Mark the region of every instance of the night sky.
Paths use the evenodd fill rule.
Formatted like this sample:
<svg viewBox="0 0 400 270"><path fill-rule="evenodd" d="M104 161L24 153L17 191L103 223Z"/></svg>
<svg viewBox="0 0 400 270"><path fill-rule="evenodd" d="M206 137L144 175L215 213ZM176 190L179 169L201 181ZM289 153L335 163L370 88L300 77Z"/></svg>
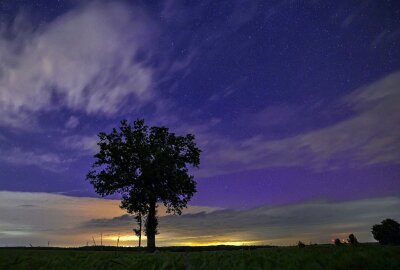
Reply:
<svg viewBox="0 0 400 270"><path fill-rule="evenodd" d="M187 239L171 242L168 233L177 239L192 234L201 239L201 230L194 229L197 220L208 220L208 236L197 243L252 243L259 238L265 243L289 244L301 239L326 242L336 235L344 235L357 227L361 240L372 240L369 231L370 223L387 217L400 218L400 83L400 1L394 1L146 1L0 0L0 210L0 245L24 245L27 237L39 245L45 230L79 235L111 227L129 231L134 222L119 209L117 201L100 199L85 178L97 149L97 132L108 132L123 119L144 118L148 125L165 125L178 134L194 133L202 151L200 169L192 170L198 183L198 191L192 200L187 214L174 220L170 217L161 218L161 244L194 244ZM66 204L80 217L68 226L51 222ZM268 215L257 226L242 221L261 213ZM59 235L50 237L57 245L79 245ZM313 227L307 219L319 218L313 224L321 228L321 234L310 236L306 230ZM86 207L89 201L92 210L81 215L75 206ZM60 205L51 216L46 209L51 205ZM181 232L165 230L164 237L162 228L175 228L181 226ZM99 210L105 203L110 207L106 215ZM339 215L353 215L355 220L339 219ZM279 226L290 223L292 227L280 232ZM225 215L237 225L224 224ZM30 213L21 226L19 216ZM223 234L220 229L231 225L230 232ZM45 217L48 226L37 219ZM30 208L37 209L36 217Z"/></svg>

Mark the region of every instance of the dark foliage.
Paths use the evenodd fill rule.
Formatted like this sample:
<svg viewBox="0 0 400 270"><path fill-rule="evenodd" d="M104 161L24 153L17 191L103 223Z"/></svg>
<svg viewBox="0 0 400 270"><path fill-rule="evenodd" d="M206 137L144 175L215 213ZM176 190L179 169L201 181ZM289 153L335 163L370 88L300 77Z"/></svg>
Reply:
<svg viewBox="0 0 400 270"><path fill-rule="evenodd" d="M334 241L334 245L339 246L341 246L343 243L339 240L341 239L336 238Z"/></svg>
<svg viewBox="0 0 400 270"><path fill-rule="evenodd" d="M377 224L372 227L372 232L373 236L380 244L387 245L387 244L398 245L400 244L400 224L394 220L392 219L386 219L381 222L381 224Z"/></svg>
<svg viewBox="0 0 400 270"><path fill-rule="evenodd" d="M165 127L149 127L144 124L144 120L136 120L132 125L123 119L118 131L115 127L109 135L103 132L98 134L99 140L98 145L100 149L96 155L92 170L87 174L87 178L94 187L97 193L104 196L116 193L122 194L121 207L136 215L147 216L145 227L145 232L147 236L147 245L150 252L155 250L155 235L157 231L157 220L156 211L157 203L163 203L166 207L168 212L180 215L182 210L187 204L196 191L196 183L193 176L189 174L187 166L199 167L201 150L196 146L194 135L190 134L183 136L178 136L171 132Z"/></svg>
<svg viewBox="0 0 400 270"><path fill-rule="evenodd" d="M350 234L348 237L348 243L352 245L358 245L359 243L357 239L354 234Z"/></svg>
<svg viewBox="0 0 400 270"><path fill-rule="evenodd" d="M299 241L297 245L299 248L304 248L306 245L301 241Z"/></svg>

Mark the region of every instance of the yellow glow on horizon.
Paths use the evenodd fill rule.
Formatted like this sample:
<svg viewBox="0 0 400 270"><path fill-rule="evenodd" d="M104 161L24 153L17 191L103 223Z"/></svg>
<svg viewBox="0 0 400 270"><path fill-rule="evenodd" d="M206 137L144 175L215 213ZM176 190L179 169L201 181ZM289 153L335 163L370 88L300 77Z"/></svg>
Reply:
<svg viewBox="0 0 400 270"><path fill-rule="evenodd" d="M134 241L138 240L138 237L134 235L125 235L117 236L119 235L115 235L111 236L108 236L103 239L111 241L117 241L119 237L119 241L123 242L128 241ZM146 240L146 238L143 234L142 236L142 240Z"/></svg>
<svg viewBox="0 0 400 270"><path fill-rule="evenodd" d="M262 241L210 241L208 242L183 242L179 245L186 246L207 246L226 245L238 246L247 245L259 245L265 243Z"/></svg>
<svg viewBox="0 0 400 270"><path fill-rule="evenodd" d="M227 240L225 241L221 239L211 240L213 239L207 240L199 240L197 241L186 241L184 240L171 243L171 246L205 246L228 245L238 246L247 245L261 245L265 244L265 241L257 241L253 240L249 241L243 240ZM138 236L125 234L120 236L114 235L107 236L103 238L104 241L117 242L119 237L119 241L123 247L123 242L131 242L136 243L134 242L138 241ZM146 236L142 235L142 241L145 245L146 241ZM160 245L163 246L165 245Z"/></svg>

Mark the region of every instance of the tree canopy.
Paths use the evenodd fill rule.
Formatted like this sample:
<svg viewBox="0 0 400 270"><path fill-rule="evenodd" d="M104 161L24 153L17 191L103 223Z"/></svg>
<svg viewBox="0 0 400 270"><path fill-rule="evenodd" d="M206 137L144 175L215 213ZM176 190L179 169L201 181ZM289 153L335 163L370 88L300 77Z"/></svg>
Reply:
<svg viewBox="0 0 400 270"><path fill-rule="evenodd" d="M132 125L126 120L121 121L119 129L113 128L110 134L102 132L98 134L99 140L99 152L94 156L96 160L86 177L94 187L97 193L103 196L118 193L122 195L121 207L136 215L147 216L145 227L147 238L147 246L150 251L155 250L155 236L158 224L156 214L157 203L163 203L169 213L180 214L196 191L196 183L193 175L189 174L188 166L199 167L201 150L196 145L194 135L190 134L183 136L178 136L171 132L165 127L149 127L145 125L144 120L138 119Z"/></svg>
<svg viewBox="0 0 400 270"><path fill-rule="evenodd" d="M400 244L400 224L394 220L392 219L386 219L381 222L381 224L377 224L372 227L372 233L375 239L381 244Z"/></svg>
<svg viewBox="0 0 400 270"><path fill-rule="evenodd" d="M349 244L354 245L358 245L359 243L357 239L354 234L351 234L349 235L347 240Z"/></svg>

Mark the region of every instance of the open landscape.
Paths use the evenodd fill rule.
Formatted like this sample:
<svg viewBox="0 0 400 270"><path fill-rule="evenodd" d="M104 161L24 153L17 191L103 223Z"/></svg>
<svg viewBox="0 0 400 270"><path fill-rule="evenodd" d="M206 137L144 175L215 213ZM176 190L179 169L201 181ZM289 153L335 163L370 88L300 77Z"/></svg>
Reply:
<svg viewBox="0 0 400 270"><path fill-rule="evenodd" d="M0 0L0 270L67 270L136 269L167 270L171 269L232 270L238 269L295 270L400 270L400 0L46 0Z"/></svg>
<svg viewBox="0 0 400 270"><path fill-rule="evenodd" d="M209 269L258 269L273 270L278 269L293 270L297 269L312 270L337 270L360 269L364 270L387 269L393 270L400 269L400 246L382 246L375 244L364 244L358 247L346 246L338 247L331 245L314 245L303 248L293 247L272 247L252 249L245 247L233 247L234 250L224 250L224 247L208 247L209 250L221 249L217 251L195 251L193 247L188 251L184 251L186 247L180 247L173 251L168 248L160 249L157 253L151 254L129 250L108 250L60 249L36 249L32 248L18 249L0 249L0 269L73 269L77 270L84 269L161 269Z"/></svg>

